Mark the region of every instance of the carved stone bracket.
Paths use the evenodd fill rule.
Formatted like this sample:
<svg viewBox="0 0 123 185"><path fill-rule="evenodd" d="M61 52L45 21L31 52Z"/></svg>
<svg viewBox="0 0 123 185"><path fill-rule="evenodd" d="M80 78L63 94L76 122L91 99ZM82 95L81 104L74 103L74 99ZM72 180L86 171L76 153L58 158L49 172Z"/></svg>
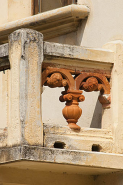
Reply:
<svg viewBox="0 0 123 185"><path fill-rule="evenodd" d="M99 100L103 107L108 108L111 102L110 97L110 85L106 77L103 75L96 73L78 72L74 72L70 70L58 68L47 67L43 72L42 75L42 85L48 86L52 88L59 87L64 87L65 89L59 99L62 103L66 101L66 105L64 109L62 111L64 117L67 121L68 122L68 126L73 129L80 129L80 127L76 124L82 113L82 109L78 106L80 101L81 102L85 100L84 94L83 96L82 94L83 90L87 92L98 91L100 91Z"/></svg>

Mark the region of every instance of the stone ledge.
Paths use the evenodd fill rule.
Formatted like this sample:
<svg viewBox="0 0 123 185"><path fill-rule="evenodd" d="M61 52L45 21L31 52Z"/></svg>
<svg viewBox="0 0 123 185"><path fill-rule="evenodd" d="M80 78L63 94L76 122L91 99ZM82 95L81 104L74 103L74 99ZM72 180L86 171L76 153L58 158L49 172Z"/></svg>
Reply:
<svg viewBox="0 0 123 185"><path fill-rule="evenodd" d="M44 124L44 146L50 148L55 148L54 145L57 144L61 146L63 148L69 150L89 151L92 151L93 146L94 146L98 147L93 151L98 151L102 152L111 153L113 152L113 146L114 144L112 132L110 130L104 129L85 128L81 128L81 130L77 132L77 131L72 130L67 126L61 126L46 124Z"/></svg>
<svg viewBox="0 0 123 185"><path fill-rule="evenodd" d="M48 135L51 134L63 135L66 136L64 135L68 136L67 135L71 136L75 136L90 137L94 137L100 139L98 138L102 139L106 139L113 140L113 138L112 131L107 129L90 128L82 127L84 128L82 128L78 131L73 130L68 127L69 126L53 125L45 123L44 124L44 133Z"/></svg>
<svg viewBox="0 0 123 185"><path fill-rule="evenodd" d="M112 50L100 49L86 48L78 46L65 45L56 43L44 42L44 57L43 66L47 65L50 66L66 68L68 68L72 70L81 70L87 72L97 72L103 74L105 74L110 77L111 72L114 62L114 52L110 51ZM8 43L0 46L0 70L7 69L11 68L10 67L9 61L8 58Z"/></svg>
<svg viewBox="0 0 123 185"><path fill-rule="evenodd" d="M39 31L44 34L44 38L45 40L49 39L65 34L78 30L77 29L81 20L86 18L88 16L89 12L89 8L83 5L70 5L68 6L67 6L49 11L32 16L28 17L15 21L4 24L0 26L0 43L6 43L8 39L8 35L14 31L21 28L28 28L33 29Z"/></svg>
<svg viewBox="0 0 123 185"><path fill-rule="evenodd" d="M90 72L99 73L106 75L108 77L110 77L114 61L114 52L113 52L110 50L103 49L87 48L78 46L74 46L56 43L44 42L44 62L43 67L48 66L61 68L65 68L76 71Z"/></svg>
<svg viewBox="0 0 123 185"><path fill-rule="evenodd" d="M114 52L110 50L99 48L88 48L80 46L63 44L56 43L50 42L44 42L44 50L45 58L55 57L68 58L69 58L73 60L78 59L78 60L93 61L110 65L112 65L114 60Z"/></svg>
<svg viewBox="0 0 123 185"><path fill-rule="evenodd" d="M98 168L97 174L102 172L103 170L104 174L107 170L111 172L115 171L119 171L123 170L123 165L122 161L123 159L123 155L97 152L90 152L73 150L57 149L49 149L44 147L34 146L20 146L16 147L6 148L1 148L0 151L0 163L3 164L24 160L25 161L42 162L59 164L80 166L84 168L85 167L93 168L93 172L95 169L96 168Z"/></svg>

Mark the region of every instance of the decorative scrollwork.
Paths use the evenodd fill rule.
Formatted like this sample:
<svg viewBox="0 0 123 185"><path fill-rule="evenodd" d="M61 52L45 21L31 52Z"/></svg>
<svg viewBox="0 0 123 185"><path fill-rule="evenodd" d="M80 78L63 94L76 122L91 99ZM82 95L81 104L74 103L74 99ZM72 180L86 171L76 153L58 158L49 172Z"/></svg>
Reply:
<svg viewBox="0 0 123 185"><path fill-rule="evenodd" d="M95 77L91 77L87 79L86 82L82 82L80 89L85 90L87 92L98 91L102 91L100 90L104 89L103 85L98 83L98 81Z"/></svg>
<svg viewBox="0 0 123 185"><path fill-rule="evenodd" d="M74 83L75 83L73 78L70 72L69 71L69 70L62 69L56 68L47 68L43 71L42 76L42 85L45 85L51 87L51 86L54 87L52 86L57 87L66 87L66 89L74 89L75 85Z"/></svg>
<svg viewBox="0 0 123 185"><path fill-rule="evenodd" d="M59 87L64 87L68 85L67 80L63 79L62 75L59 73L53 73L49 78L48 76L46 82L47 86L48 86L52 88Z"/></svg>
<svg viewBox="0 0 123 185"><path fill-rule="evenodd" d="M72 99L77 99L77 102L81 102L85 100L85 99L84 95L80 95L82 94L82 91L63 91L62 93L62 97L61 95L59 99L61 102L70 101L74 100Z"/></svg>
<svg viewBox="0 0 123 185"><path fill-rule="evenodd" d="M99 98L98 98L100 102L104 108L109 108L110 106L111 100L109 100L110 92L110 85L106 77L103 75L96 73L84 73L80 74L75 80L76 80L76 88L79 89L83 90L87 92L97 91L101 91L100 92Z"/></svg>

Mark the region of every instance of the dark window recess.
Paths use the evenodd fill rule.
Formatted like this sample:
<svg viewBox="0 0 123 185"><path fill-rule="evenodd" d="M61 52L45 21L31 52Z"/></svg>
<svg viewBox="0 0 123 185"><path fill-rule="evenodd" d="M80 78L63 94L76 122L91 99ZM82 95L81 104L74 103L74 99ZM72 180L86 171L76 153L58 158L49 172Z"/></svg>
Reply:
<svg viewBox="0 0 123 185"><path fill-rule="evenodd" d="M38 0L33 0L33 13L34 15L39 13L38 6Z"/></svg>
<svg viewBox="0 0 123 185"><path fill-rule="evenodd" d="M54 144L54 148L64 149L66 144L64 142L56 141Z"/></svg>
<svg viewBox="0 0 123 185"><path fill-rule="evenodd" d="M77 4L77 0L33 0L33 13L34 15L39 13L47 11L58 8L72 4Z"/></svg>
<svg viewBox="0 0 123 185"><path fill-rule="evenodd" d="M77 0L61 0L62 4L62 6L66 6L72 4L76 4L77 2Z"/></svg>

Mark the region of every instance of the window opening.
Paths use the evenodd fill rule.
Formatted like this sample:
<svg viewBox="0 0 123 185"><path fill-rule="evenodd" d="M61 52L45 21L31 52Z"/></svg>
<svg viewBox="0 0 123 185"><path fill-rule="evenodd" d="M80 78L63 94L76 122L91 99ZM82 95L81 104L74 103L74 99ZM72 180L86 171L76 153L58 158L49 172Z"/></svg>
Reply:
<svg viewBox="0 0 123 185"><path fill-rule="evenodd" d="M47 11L58 8L72 4L77 4L77 0L34 0L33 2L33 6L34 8L33 13L34 15L39 13Z"/></svg>

